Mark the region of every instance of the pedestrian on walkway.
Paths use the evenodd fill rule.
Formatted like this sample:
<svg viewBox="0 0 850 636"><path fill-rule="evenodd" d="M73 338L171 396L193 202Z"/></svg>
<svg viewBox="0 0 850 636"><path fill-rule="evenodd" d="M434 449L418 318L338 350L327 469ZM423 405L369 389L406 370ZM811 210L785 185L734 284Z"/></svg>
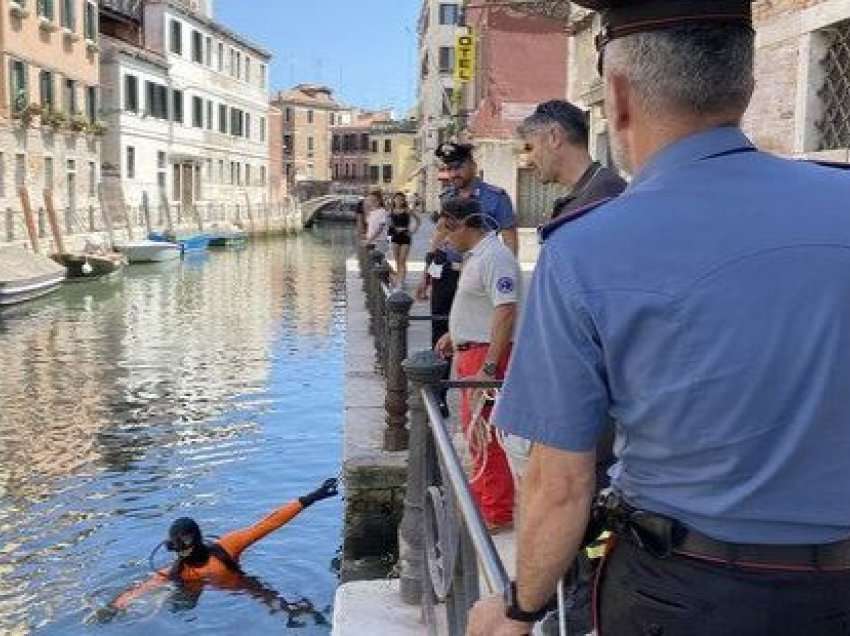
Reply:
<svg viewBox="0 0 850 636"><path fill-rule="evenodd" d="M406 282L407 270L407 262L412 242L412 237L421 228L421 220L417 212L409 208L406 194L399 192L393 196L391 211L389 218L389 237L395 261L395 282L397 287L403 288Z"/></svg>
<svg viewBox="0 0 850 636"><path fill-rule="evenodd" d="M478 604L470 619L470 635L527 634L588 533L595 478L596 446L610 412L617 418L617 462L610 494L592 517L615 532L599 581L596 614L600 636L688 635L785 636L850 634L850 361L850 217L847 213L850 178L845 172L776 157L758 150L739 128L754 89L754 37L749 0L642 1L580 0L577 4L603 11L600 50L609 130L617 164L634 176L624 195L546 231L511 365L495 417L499 427L535 442L522 496L515 592L512 608L495 597Z"/></svg>
<svg viewBox="0 0 850 636"><path fill-rule="evenodd" d="M478 200L483 214L487 217L488 227L497 231L515 256L518 254L518 240L517 223L511 199L503 189L486 183L478 177L478 169L474 159L472 146L467 144L445 143L439 146L436 153L446 166L451 185L442 195L446 198L470 198Z"/></svg>
<svg viewBox="0 0 850 636"><path fill-rule="evenodd" d="M477 200L456 198L445 202L441 212L447 240L466 257L450 314L449 331L435 346L442 356L456 355L455 371L458 378L479 381L493 381L503 378L509 360L518 301L520 276L518 262L510 251L487 226L487 218ZM498 439L489 428L489 410L481 390L463 390L461 404L461 422L470 444L474 472L471 488L489 529L495 533L513 525L514 487L507 459Z"/></svg>
<svg viewBox="0 0 850 636"><path fill-rule="evenodd" d="M387 231L389 219L388 213L384 206L384 200L382 192L377 190L367 194L364 207L367 217L367 227L366 236L364 242L367 246L383 254L387 254L388 248Z"/></svg>

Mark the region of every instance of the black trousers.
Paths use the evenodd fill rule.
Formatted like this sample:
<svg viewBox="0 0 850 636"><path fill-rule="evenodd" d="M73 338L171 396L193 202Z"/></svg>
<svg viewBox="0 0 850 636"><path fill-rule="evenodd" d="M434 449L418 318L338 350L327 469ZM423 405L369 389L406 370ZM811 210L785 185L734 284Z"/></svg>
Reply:
<svg viewBox="0 0 850 636"><path fill-rule="evenodd" d="M668 559L657 559L627 540L620 539L606 559L599 584L598 600L599 636L850 636L850 571L832 572L796 572L759 570L712 563L675 555Z"/></svg>
<svg viewBox="0 0 850 636"><path fill-rule="evenodd" d="M459 273L446 264L440 278L432 278L431 301L431 311L434 316L449 316L459 280ZM448 318L444 320L432 321L432 348L443 335L448 332ZM444 413L448 414L447 399L447 390L440 391L440 399ZM449 366L443 379L448 380L452 371Z"/></svg>
<svg viewBox="0 0 850 636"><path fill-rule="evenodd" d="M449 316L459 280L459 272L446 265L440 278L432 278L431 288L431 307L432 315ZM432 322L432 345L436 345L437 341L448 331L448 318Z"/></svg>

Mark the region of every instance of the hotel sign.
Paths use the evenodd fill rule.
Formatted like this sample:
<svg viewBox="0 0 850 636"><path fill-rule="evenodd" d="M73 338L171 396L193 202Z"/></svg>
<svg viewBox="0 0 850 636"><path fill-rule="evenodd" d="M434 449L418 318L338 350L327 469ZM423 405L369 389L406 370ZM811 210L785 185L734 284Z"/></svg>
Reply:
<svg viewBox="0 0 850 636"><path fill-rule="evenodd" d="M473 81L475 74L476 50L476 45L474 35L469 34L467 35L458 35L456 42L455 68L454 77L455 81L461 83L467 83Z"/></svg>

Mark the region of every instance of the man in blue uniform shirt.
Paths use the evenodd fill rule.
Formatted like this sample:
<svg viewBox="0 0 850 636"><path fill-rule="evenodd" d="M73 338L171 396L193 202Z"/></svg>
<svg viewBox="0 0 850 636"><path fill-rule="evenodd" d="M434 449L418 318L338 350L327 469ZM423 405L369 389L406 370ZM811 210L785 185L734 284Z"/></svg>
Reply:
<svg viewBox="0 0 850 636"><path fill-rule="evenodd" d="M515 594L480 602L471 616L469 634L527 634L585 537L594 485L595 445L609 415L617 421L617 466L613 469L612 496L594 510L616 535L600 578L596 612L600 636L688 635L785 636L850 634L850 275L850 178L844 172L760 153L738 127L754 90L751 4L742 0L583 0L580 4L602 10L603 28L599 41L609 128L617 163L635 177L622 197L548 228L516 341L516 349L495 418L497 426L535 442L522 495Z"/></svg>
<svg viewBox="0 0 850 636"><path fill-rule="evenodd" d="M460 198L473 198L478 200L484 214L489 217L493 225L492 229L499 231L504 242L516 256L518 252L518 237L515 214L509 195L502 189L484 182L477 175L477 167L474 160L472 146L467 144L446 143L437 148L436 155L444 162L452 184L441 196L445 200Z"/></svg>

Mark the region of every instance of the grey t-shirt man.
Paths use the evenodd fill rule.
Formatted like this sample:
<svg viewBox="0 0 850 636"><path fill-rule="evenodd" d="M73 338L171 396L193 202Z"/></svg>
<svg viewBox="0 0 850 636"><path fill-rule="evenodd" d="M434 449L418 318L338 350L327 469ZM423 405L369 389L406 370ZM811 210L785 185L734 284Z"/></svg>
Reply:
<svg viewBox="0 0 850 636"><path fill-rule="evenodd" d="M553 207L552 219L568 216L592 204L602 200L619 196L627 186L627 182L614 171L597 162L593 162L574 186L570 194L560 198L556 201Z"/></svg>

